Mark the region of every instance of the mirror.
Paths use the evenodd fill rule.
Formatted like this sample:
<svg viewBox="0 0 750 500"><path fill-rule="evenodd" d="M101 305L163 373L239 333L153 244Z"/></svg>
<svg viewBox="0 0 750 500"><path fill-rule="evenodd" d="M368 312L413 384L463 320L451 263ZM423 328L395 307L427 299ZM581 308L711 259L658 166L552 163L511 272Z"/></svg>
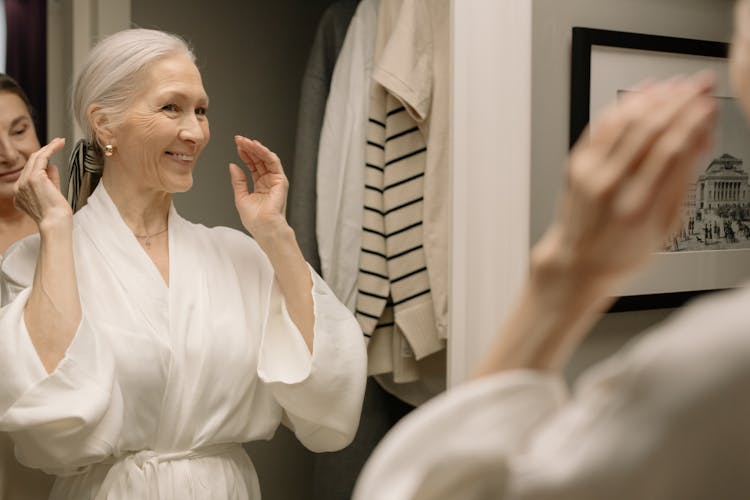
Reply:
<svg viewBox="0 0 750 500"><path fill-rule="evenodd" d="M39 4L46 6L47 56L48 88L43 93L49 102L43 121L48 132L40 132L40 138L65 137L69 140L65 151L56 155L53 162L60 166L63 182L68 179L67 160L71 146L80 135L69 116L68 101L71 81L92 43L110 33L131 25L174 32L184 37L194 48L205 87L211 99L210 116L212 140L202 155L195 173L195 185L189 192L175 197L175 205L182 216L191 221L209 226L227 226L243 230L234 206L227 165L237 157L232 138L236 133L259 139L279 155L288 173L293 166L301 89L314 39L324 15L347 21L338 27L339 43L343 43L343 36L358 4L355 0L310 0L303 2L292 0L236 2L218 7L210 2L169 0L158 2L143 0L112 2L101 0L48 0ZM356 465L363 465L376 439L372 439L363 447L352 446L340 454L315 455L302 448L292 433L280 428L272 442L254 442L247 449L258 471L265 499L308 498L312 490L321 498L347 498L356 477ZM371 381L363 426L370 435L382 436L395 420L411 409ZM37 74L35 80L42 82L46 79ZM327 71L334 71L331 60Z"/></svg>

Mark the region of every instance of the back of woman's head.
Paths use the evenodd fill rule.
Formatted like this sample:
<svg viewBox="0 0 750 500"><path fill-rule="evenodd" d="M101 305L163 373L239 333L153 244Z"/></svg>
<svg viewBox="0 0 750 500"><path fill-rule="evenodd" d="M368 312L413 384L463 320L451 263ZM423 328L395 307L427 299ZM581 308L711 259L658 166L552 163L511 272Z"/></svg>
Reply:
<svg viewBox="0 0 750 500"><path fill-rule="evenodd" d="M19 84L10 76L4 73L0 73L0 92L5 92L13 94L17 96L22 100L28 111L29 115L33 116L33 110L29 98Z"/></svg>
<svg viewBox="0 0 750 500"><path fill-rule="evenodd" d="M176 35L149 29L131 29L118 32L100 41L93 49L77 76L72 93L72 108L73 114L84 135L84 139L101 155L103 145L98 142L93 123L96 120L103 118L108 127L116 127L123 118L130 102L140 92L145 69L156 60L165 56L176 54L183 54L195 61L194 55L185 41Z"/></svg>

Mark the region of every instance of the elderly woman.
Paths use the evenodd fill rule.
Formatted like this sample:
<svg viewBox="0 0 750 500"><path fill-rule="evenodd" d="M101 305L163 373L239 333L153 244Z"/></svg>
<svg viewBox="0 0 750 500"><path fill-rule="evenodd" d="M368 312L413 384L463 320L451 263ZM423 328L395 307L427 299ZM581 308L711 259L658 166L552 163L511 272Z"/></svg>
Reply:
<svg viewBox="0 0 750 500"><path fill-rule="evenodd" d="M530 275L518 303L478 371L479 379L430 402L401 422L375 451L364 471L354 496L356 500L458 499L569 500L620 499L741 499L750 495L750 313L750 290L748 286L695 302L616 355L585 373L573 394L569 394L560 372L622 283L658 249L680 221L682 204L694 175L697 160L709 142L716 114L711 77L703 75L645 86L609 110L570 156L565 194L555 221L532 251ZM735 38L730 63L732 83L746 113L750 111L750 0L738 1Z"/></svg>
<svg viewBox="0 0 750 500"><path fill-rule="evenodd" d="M13 203L13 188L29 156L40 148L32 117L32 109L28 97L18 83L8 75L0 73L0 261L5 250L16 241L37 231L37 226L31 217L16 208ZM13 455L12 443L6 434L0 432L0 497L4 500L39 498L49 491L50 482L48 476L19 466ZM2 299L2 291L0 287L0 302Z"/></svg>
<svg viewBox="0 0 750 500"><path fill-rule="evenodd" d="M229 166L237 209L243 224L254 238L228 228L208 228L183 220L172 206L172 194L190 189L196 161L209 140L208 99L192 53L181 38L153 30L125 30L101 41L92 51L73 88L73 110L87 142L78 154L71 199L83 207L74 216L47 161L64 143L58 138L31 155L16 185L17 205L35 221L40 233L17 244L3 262L3 280L10 294L0 315L0 430L11 433L18 458L25 464L57 475L51 499L259 499L260 493L254 466L239 443L271 437L282 419L312 451L333 451L348 444L356 430L365 382L365 350L357 322L307 265L282 214L288 185L278 158L257 141L235 137L238 153L251 172L254 192L248 192L245 174L237 164Z"/></svg>

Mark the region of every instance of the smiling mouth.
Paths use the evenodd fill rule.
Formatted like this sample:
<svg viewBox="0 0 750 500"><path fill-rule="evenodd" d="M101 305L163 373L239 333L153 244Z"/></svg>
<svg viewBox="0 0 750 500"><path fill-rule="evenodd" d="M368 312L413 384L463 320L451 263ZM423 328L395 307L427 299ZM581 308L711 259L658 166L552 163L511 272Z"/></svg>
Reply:
<svg viewBox="0 0 750 500"><path fill-rule="evenodd" d="M18 169L3 173L0 173L0 179L3 179L7 178L12 177L20 173L23 169L23 167L18 168Z"/></svg>
<svg viewBox="0 0 750 500"><path fill-rule="evenodd" d="M165 153L176 159L180 161L184 161L186 162L193 161L196 157L193 155L178 153L170 152Z"/></svg>

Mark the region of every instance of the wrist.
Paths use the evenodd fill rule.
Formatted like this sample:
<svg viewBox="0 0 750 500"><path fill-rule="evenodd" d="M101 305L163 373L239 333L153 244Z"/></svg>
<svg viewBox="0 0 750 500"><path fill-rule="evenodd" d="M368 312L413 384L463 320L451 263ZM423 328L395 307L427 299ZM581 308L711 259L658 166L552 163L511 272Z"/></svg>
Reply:
<svg viewBox="0 0 750 500"><path fill-rule="evenodd" d="M565 250L569 245L563 244L561 233L554 227L548 230L543 237L532 249L530 259L529 283L536 293L546 296L555 295L555 302L572 303L589 303L608 294L607 281L604 277L598 276L592 264L577 258L577 253L573 250Z"/></svg>
<svg viewBox="0 0 750 500"><path fill-rule="evenodd" d="M277 222L267 223L255 229L252 233L254 238L264 251L268 252L272 251L280 246L296 241L294 231L284 219Z"/></svg>
<svg viewBox="0 0 750 500"><path fill-rule="evenodd" d="M47 215L42 219L38 223L41 238L52 237L63 234L69 234L72 230L73 222L72 213L65 213L61 211L58 213L52 213Z"/></svg>

